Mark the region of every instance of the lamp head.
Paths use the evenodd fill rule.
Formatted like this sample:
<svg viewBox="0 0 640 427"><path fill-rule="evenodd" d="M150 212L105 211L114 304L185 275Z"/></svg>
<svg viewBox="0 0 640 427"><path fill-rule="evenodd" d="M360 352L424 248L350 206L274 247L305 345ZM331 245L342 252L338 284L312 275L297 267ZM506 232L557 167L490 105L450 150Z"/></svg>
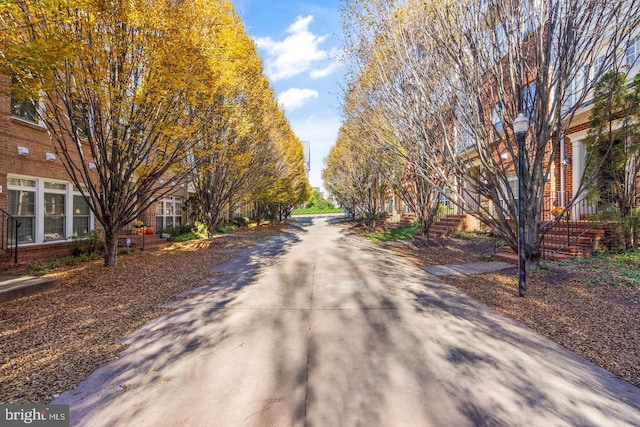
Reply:
<svg viewBox="0 0 640 427"><path fill-rule="evenodd" d="M516 135L523 135L527 132L529 125L528 119L523 113L519 113L517 117L513 122L513 128Z"/></svg>

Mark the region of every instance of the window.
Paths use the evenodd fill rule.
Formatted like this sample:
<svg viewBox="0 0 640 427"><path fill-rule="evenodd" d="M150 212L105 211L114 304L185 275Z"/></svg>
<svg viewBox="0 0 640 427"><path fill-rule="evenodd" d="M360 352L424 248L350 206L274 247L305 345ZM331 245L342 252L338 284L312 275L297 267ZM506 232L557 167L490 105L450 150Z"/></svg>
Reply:
<svg viewBox="0 0 640 427"><path fill-rule="evenodd" d="M630 42L625 51L625 55L626 63L629 69L636 67L638 64L638 59L640 56L640 38L636 38Z"/></svg>
<svg viewBox="0 0 640 427"><path fill-rule="evenodd" d="M526 86L522 88L522 111L530 120L536 118L536 84L537 83L533 82Z"/></svg>
<svg viewBox="0 0 640 427"><path fill-rule="evenodd" d="M11 115L20 119L34 123L39 123L36 104L33 100L28 100L22 99L13 92L11 95ZM16 85L18 82L16 78L12 76L12 85Z"/></svg>
<svg viewBox="0 0 640 427"><path fill-rule="evenodd" d="M503 120L505 105L502 101L493 108L492 113L492 123L493 127L500 137L504 137L504 129Z"/></svg>
<svg viewBox="0 0 640 427"><path fill-rule="evenodd" d="M506 55L507 49L507 39L506 32L504 26L505 25L500 25L500 26L496 28L497 48L499 57L502 57Z"/></svg>
<svg viewBox="0 0 640 427"><path fill-rule="evenodd" d="M582 68L583 89L583 90L587 90L589 88L590 82L590 66L585 64Z"/></svg>
<svg viewBox="0 0 640 427"><path fill-rule="evenodd" d="M7 181L8 193L8 206L9 212L20 220L22 224L19 228L18 238L20 243L41 243L51 241L64 240L74 235L86 234L93 229L93 222L89 207L77 189L75 193L71 184L64 182L55 182L38 178L9 176Z"/></svg>
<svg viewBox="0 0 640 427"><path fill-rule="evenodd" d="M170 228L182 226L182 197L167 197L156 202L156 230L160 230Z"/></svg>
<svg viewBox="0 0 640 427"><path fill-rule="evenodd" d="M503 194L499 194L500 204L503 210L508 211L508 200L511 195L514 197L510 200L518 200L519 195L518 181L517 176L510 176L506 179L508 179L508 187L503 185Z"/></svg>
<svg viewBox="0 0 640 427"><path fill-rule="evenodd" d="M473 137L469 131L462 126L458 126L456 129L456 137L457 149L458 153L462 153L470 149L474 146L474 142Z"/></svg>
<svg viewBox="0 0 640 427"><path fill-rule="evenodd" d="M600 76L606 73L605 64L605 56L599 56L594 62L593 71L594 77L597 81L596 76Z"/></svg>
<svg viewBox="0 0 640 427"><path fill-rule="evenodd" d="M15 217L22 223L18 230L18 241L22 243L31 243L35 241L35 221L36 181L27 179L8 178L8 212Z"/></svg>
<svg viewBox="0 0 640 427"><path fill-rule="evenodd" d="M527 2L523 2L521 7L522 21L522 38L525 39L527 38L529 34L535 31L540 27L541 3L539 0L531 0Z"/></svg>
<svg viewBox="0 0 640 427"><path fill-rule="evenodd" d="M72 106L72 123L76 133L79 138L85 140L88 138L89 132L89 122L85 107L81 101L74 100Z"/></svg>
<svg viewBox="0 0 640 427"><path fill-rule="evenodd" d="M55 240L66 239L65 228L65 210L66 188L66 184L62 183L44 182L44 241Z"/></svg>
<svg viewBox="0 0 640 427"><path fill-rule="evenodd" d="M570 82L566 89L565 94L565 99L563 103L562 114L570 112L572 108L576 105L578 98L578 86L577 81L574 77Z"/></svg>
<svg viewBox="0 0 640 427"><path fill-rule="evenodd" d="M73 235L78 236L84 235L89 233L90 229L90 210L89 205L86 201L82 195L73 194L73 220L72 229Z"/></svg>
<svg viewBox="0 0 640 427"><path fill-rule="evenodd" d="M455 140L458 153L462 153L473 147L475 143L472 125L470 123L468 117L469 103L465 98L460 100L462 106L456 108L456 117L458 118L455 129Z"/></svg>

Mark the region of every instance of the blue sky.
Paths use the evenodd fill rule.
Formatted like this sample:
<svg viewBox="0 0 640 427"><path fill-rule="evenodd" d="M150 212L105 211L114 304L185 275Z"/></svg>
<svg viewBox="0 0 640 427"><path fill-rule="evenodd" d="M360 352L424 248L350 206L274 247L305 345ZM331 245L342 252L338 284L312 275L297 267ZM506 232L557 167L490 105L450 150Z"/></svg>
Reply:
<svg viewBox="0 0 640 427"><path fill-rule="evenodd" d="M338 60L341 43L341 26L338 8L340 0L297 1L281 0L235 0L235 9L242 19L247 32L255 41L264 63L265 71L293 129L299 139L310 143L311 168L309 177L312 187L322 187L321 173L324 159L335 142L340 123L338 108L340 91L339 84L342 80L343 69Z"/></svg>

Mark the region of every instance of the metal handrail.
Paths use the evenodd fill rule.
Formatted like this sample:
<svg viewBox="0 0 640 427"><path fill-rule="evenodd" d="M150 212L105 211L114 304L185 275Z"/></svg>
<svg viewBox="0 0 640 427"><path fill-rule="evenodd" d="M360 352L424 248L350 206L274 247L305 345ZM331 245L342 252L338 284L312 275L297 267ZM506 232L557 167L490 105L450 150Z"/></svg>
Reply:
<svg viewBox="0 0 640 427"><path fill-rule="evenodd" d="M18 229L21 225L20 221L4 210L0 208L0 250L6 253L14 259L14 263L18 263Z"/></svg>

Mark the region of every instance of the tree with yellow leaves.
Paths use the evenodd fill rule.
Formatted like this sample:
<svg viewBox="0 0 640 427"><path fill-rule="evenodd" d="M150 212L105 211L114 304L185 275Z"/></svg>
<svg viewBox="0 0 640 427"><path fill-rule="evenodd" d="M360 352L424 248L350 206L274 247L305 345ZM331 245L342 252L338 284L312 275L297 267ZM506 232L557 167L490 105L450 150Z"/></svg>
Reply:
<svg viewBox="0 0 640 427"><path fill-rule="evenodd" d="M197 218L205 224L210 235L214 233L217 227L230 218L226 215L235 211L236 207L252 200L258 204L258 208L275 203L285 206L291 196L295 200L300 199L295 194L308 186L303 167L296 169L294 165L302 165L302 149L299 141L294 137L263 72L261 60L253 43L231 5L226 3L218 15L221 25L207 28L205 38L211 43L205 53L211 72L207 75L208 87L203 93L203 106L199 108L203 118L196 131L196 143L190 148L186 167L192 171L192 182L195 193L192 199Z"/></svg>
<svg viewBox="0 0 640 427"><path fill-rule="evenodd" d="M193 134L201 119L199 102L209 82L201 78L210 67L202 50L207 41L201 37L202 29L217 25L211 14L202 19L194 2L127 0L104 1L100 0L22 0L1 5L0 16L3 27L2 64L15 78L16 84L11 90L25 99L40 100L46 105L41 114L57 153L72 180L104 229L106 244L105 265L116 266L117 232L151 204L151 196L160 197L170 190L169 184L183 177L187 171L176 167L194 141ZM215 2L206 6L214 12L218 7Z"/></svg>

